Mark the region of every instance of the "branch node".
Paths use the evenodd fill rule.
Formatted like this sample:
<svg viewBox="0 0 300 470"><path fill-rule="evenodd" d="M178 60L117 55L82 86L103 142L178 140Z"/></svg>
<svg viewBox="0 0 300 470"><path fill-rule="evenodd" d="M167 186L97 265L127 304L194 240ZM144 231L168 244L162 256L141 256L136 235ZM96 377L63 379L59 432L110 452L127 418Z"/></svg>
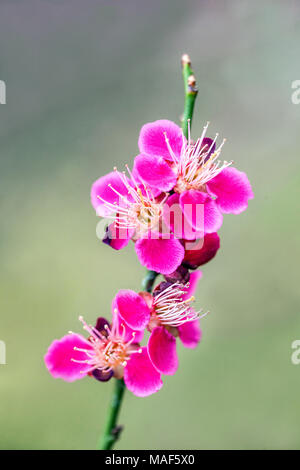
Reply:
<svg viewBox="0 0 300 470"><path fill-rule="evenodd" d="M189 76L187 80L188 88L189 86L189 91L195 93L198 91L196 84L196 79L194 75L193 74Z"/></svg>

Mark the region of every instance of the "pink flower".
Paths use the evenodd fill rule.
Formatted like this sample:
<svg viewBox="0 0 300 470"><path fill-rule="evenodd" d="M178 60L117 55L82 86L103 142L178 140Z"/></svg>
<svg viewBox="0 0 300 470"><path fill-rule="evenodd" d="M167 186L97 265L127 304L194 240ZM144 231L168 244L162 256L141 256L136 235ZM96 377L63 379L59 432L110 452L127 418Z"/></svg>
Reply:
<svg viewBox="0 0 300 470"><path fill-rule="evenodd" d="M72 333L52 342L45 356L45 364L52 376L70 382L77 380L89 375L100 381L107 381L113 376L119 379L123 377L128 389L138 396L147 396L159 390L162 386L160 374L153 366L145 347L140 347L138 343L142 338L143 331L136 332L116 319L111 326L104 318L98 318L96 326L87 325L80 316L80 319L89 335L87 339L81 335Z"/></svg>
<svg viewBox="0 0 300 470"><path fill-rule="evenodd" d="M229 213L238 214L247 208L248 200L253 198L252 190L246 174L230 166L232 162L220 162L219 157L225 140L216 148L217 134L214 140L205 137L208 125L204 127L201 137L194 143L190 137L186 140L179 126L169 120L159 120L143 126L140 133L139 142L140 154L135 158L134 171L138 178L156 191L175 191L170 197L169 205L178 204L182 212L182 216L185 221L184 227L185 233L180 234L171 222L172 229L178 238L195 239L195 232L198 232L196 238L201 238L207 233L214 233L221 227L223 218L222 213ZM203 217L197 214L197 207L204 207ZM192 235L188 232L192 231Z"/></svg>
<svg viewBox="0 0 300 470"><path fill-rule="evenodd" d="M98 179L92 186L91 193L91 202L98 215L114 220L108 227L104 242L118 250L126 246L131 238L135 243L135 249L141 264L151 270L164 274L172 272L181 264L184 256L184 250L182 244L171 233L163 234L161 225L164 203L168 195L156 199L157 191L150 191L145 184L139 183L128 169L131 178L127 178L125 174L115 171Z"/></svg>
<svg viewBox="0 0 300 470"><path fill-rule="evenodd" d="M176 372L178 365L178 360L176 350L176 337L179 337L185 347L190 348L195 348L201 338L201 331L199 325L199 312L195 312L191 306L191 303L194 299L193 294L196 289L198 281L202 275L200 271L190 274L190 281L186 286L177 282L175 283L163 282L154 290L153 295L145 292L137 294L132 291L120 291L114 300L113 305L115 315L132 328L136 330L140 330L146 327L150 332L150 336L147 347L148 354L154 366L159 373L171 375ZM140 307L142 303L142 310Z"/></svg>

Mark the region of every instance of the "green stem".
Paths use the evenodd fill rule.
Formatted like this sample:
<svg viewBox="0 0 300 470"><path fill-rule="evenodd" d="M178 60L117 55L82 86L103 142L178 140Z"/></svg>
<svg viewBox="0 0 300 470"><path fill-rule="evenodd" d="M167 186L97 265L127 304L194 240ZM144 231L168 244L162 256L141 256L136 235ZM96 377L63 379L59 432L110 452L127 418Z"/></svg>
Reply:
<svg viewBox="0 0 300 470"><path fill-rule="evenodd" d="M151 293L155 280L159 274L157 272L149 270L142 281L142 288L147 292Z"/></svg>
<svg viewBox="0 0 300 470"><path fill-rule="evenodd" d="M107 420L104 432L99 445L99 450L110 450L113 446L117 440L123 427L117 426L117 421L120 408L125 389L125 385L123 379L115 379L115 387L108 411Z"/></svg>
<svg viewBox="0 0 300 470"><path fill-rule="evenodd" d="M115 379L115 387L109 408L104 432L101 438L99 445L99 450L111 450L115 443L119 437L122 427L117 425L117 421L124 394L125 389L125 385L123 379ZM142 287L146 292L151 292L156 278L159 274L154 271L148 271L142 282Z"/></svg>
<svg viewBox="0 0 300 470"><path fill-rule="evenodd" d="M185 96L184 105L184 109L181 126L184 134L187 139L188 137L188 123L192 124L192 120L194 107L198 91L196 85L196 81L191 66L191 62L189 57L186 53L182 57L182 71L183 75Z"/></svg>

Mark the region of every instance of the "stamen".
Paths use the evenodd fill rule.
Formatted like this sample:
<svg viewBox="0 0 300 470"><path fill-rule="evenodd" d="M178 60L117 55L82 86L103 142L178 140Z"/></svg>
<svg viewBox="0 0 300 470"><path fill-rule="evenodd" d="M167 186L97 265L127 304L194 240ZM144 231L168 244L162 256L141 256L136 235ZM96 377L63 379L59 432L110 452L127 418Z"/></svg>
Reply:
<svg viewBox="0 0 300 470"><path fill-rule="evenodd" d="M218 136L218 132L208 148L208 145L202 145L209 125L209 121L204 127L201 135L194 145L192 143L190 133L190 124L188 120L188 142L183 146L179 163L178 163L177 168L178 182L175 191L180 192L187 189L199 189L203 190L204 185L218 174L225 168L229 166L233 163L232 161L228 162L226 161L222 162L218 159L226 139L224 139L217 149L210 155L213 148L216 143Z"/></svg>
<svg viewBox="0 0 300 470"><path fill-rule="evenodd" d="M190 146L191 140L191 132L190 119L187 120L188 128L188 143Z"/></svg>
<svg viewBox="0 0 300 470"><path fill-rule="evenodd" d="M140 197L141 202L144 207L145 205L141 189L139 188L138 187L137 192Z"/></svg>
<svg viewBox="0 0 300 470"><path fill-rule="evenodd" d="M131 345L135 340L136 333L134 331L129 341L125 340L126 332L125 325L121 323L120 327L123 331L119 331L119 327L117 323L114 322L111 328L106 324L102 327L106 330L106 335L101 334L98 330L85 322L82 316L78 318L83 324L83 328L89 333L90 337L86 342L89 348L83 348L74 347L74 351L84 354L83 358L79 359L72 358L71 361L78 363L86 364L90 365L90 369L84 373L90 372L97 369L109 371L120 365L126 365L132 351Z"/></svg>
<svg viewBox="0 0 300 470"><path fill-rule="evenodd" d="M140 183L137 182L127 164L126 163L126 168L131 179L130 183L127 178L125 172L117 172L118 176L130 195L130 198L123 195L110 184L108 186L119 198L120 202L119 205L116 201L113 203L107 201L99 195L97 197L104 205L110 213L106 217L114 221L116 228L125 229L130 229L135 230L137 234L146 232L155 228L159 223L162 212L163 205L166 199L158 203L156 201L151 190L146 185L144 181ZM142 190L141 184L144 189L144 194ZM113 170L117 171L116 166Z"/></svg>
<svg viewBox="0 0 300 470"><path fill-rule="evenodd" d="M158 318L161 325L177 327L187 322L198 319L201 312L197 312L193 311L190 304L196 299L192 295L189 299L183 300L182 298L189 286L189 284L184 285L179 283L174 283L164 290L161 293L154 297L153 305L154 309L154 313Z"/></svg>
<svg viewBox="0 0 300 470"><path fill-rule="evenodd" d="M178 160L174 153L172 149L166 132L164 132L164 135L167 147L169 151L170 155L172 158L175 164L179 163L178 162Z"/></svg>

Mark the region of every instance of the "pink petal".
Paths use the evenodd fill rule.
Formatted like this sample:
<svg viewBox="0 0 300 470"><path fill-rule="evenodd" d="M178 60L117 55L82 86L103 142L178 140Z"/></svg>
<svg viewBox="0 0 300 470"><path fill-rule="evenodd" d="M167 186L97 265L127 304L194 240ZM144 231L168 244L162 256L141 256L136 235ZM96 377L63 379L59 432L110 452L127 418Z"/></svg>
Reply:
<svg viewBox="0 0 300 470"><path fill-rule="evenodd" d="M161 191L167 191L172 190L177 181L177 177L166 161L160 156L149 155L139 154L135 159L134 167L139 176L139 178L152 188L157 189Z"/></svg>
<svg viewBox="0 0 300 470"><path fill-rule="evenodd" d="M114 304L118 311L119 315L129 327L135 330L143 330L149 322L150 316L150 310L145 301L140 295L135 292L131 290L120 290L116 295Z"/></svg>
<svg viewBox="0 0 300 470"><path fill-rule="evenodd" d="M155 328L152 332L149 339L147 349L148 347L148 353L151 360L156 369L163 374L170 375L174 375L178 367L178 360L176 350L176 341L175 337L168 332L164 327L160 326Z"/></svg>
<svg viewBox="0 0 300 470"><path fill-rule="evenodd" d="M167 146L164 133L166 133L168 139L174 155L179 158L183 144L185 140L183 137L182 131L178 125L171 121L167 120L158 120L144 125L141 130L138 143L140 152L150 155L159 156L172 161L172 158L169 150Z"/></svg>
<svg viewBox="0 0 300 470"><path fill-rule="evenodd" d="M136 168L136 164L135 161L132 170L132 180L136 186L139 186L142 191L143 195L145 191L142 178L140 176ZM154 187L151 187L151 195L155 198L161 195L161 190Z"/></svg>
<svg viewBox="0 0 300 470"><path fill-rule="evenodd" d="M135 244L135 249L140 262L144 266L151 270L164 274L168 274L174 272L181 263L184 256L184 249L180 242L174 238L168 239L151 239L141 238Z"/></svg>
<svg viewBox="0 0 300 470"><path fill-rule="evenodd" d="M154 368L148 356L147 350L144 346L141 353L137 352L132 354L125 367L124 372L124 380L127 388L136 396L143 397L150 395L160 390L163 384L160 373Z"/></svg>
<svg viewBox="0 0 300 470"><path fill-rule="evenodd" d="M129 199L131 198L128 195L128 191L125 185L121 179L121 173L117 171L114 171L100 178L93 183L91 190L91 202L98 215L104 217L114 212L112 207L112 209L107 208L104 203L99 197L100 197L107 202L112 204L116 203L119 205L123 205L121 198L108 186L110 185L119 193ZM130 180L126 177L128 184L130 184Z"/></svg>
<svg viewBox="0 0 300 470"><path fill-rule="evenodd" d="M185 300L189 299L189 298L195 294L199 280L202 278L202 272L200 271L195 271L190 274L189 285L185 295L183 295L182 299Z"/></svg>
<svg viewBox="0 0 300 470"><path fill-rule="evenodd" d="M184 240L185 255L183 263L188 269L195 269L211 260L216 254L220 247L220 239L217 233L211 233L205 235L204 239L198 240L194 242Z"/></svg>
<svg viewBox="0 0 300 470"><path fill-rule="evenodd" d="M169 229L178 239L195 240L203 235L203 231L197 232L197 230L191 226L188 220L184 215L181 208L179 201L180 201L180 196L178 193L174 193L169 197L164 205L163 214L164 222Z"/></svg>
<svg viewBox="0 0 300 470"><path fill-rule="evenodd" d="M54 340L50 346L44 358L46 366L51 374L54 378L60 378L68 382L72 382L79 379L83 378L87 373L90 368L90 365L82 363L73 362L72 359L79 360L84 360L88 359L87 355L83 352L74 350L75 347L88 350L93 350L93 349L87 340L83 336L76 334L70 334L63 337L59 340Z"/></svg>
<svg viewBox="0 0 300 470"><path fill-rule="evenodd" d="M179 337L183 344L186 348L195 348L198 344L200 341L202 336L202 332L200 328L200 324L198 319L193 321L187 322L182 325L178 327Z"/></svg>
<svg viewBox="0 0 300 470"><path fill-rule="evenodd" d="M208 190L214 195L217 196L217 202L218 206L222 212L227 213L239 214L247 208L248 204L248 200L254 197L251 186L246 174L232 167L229 167L222 170L217 176L207 183Z"/></svg>
<svg viewBox="0 0 300 470"><path fill-rule="evenodd" d="M127 246L130 240L134 233L134 230L125 228L121 228L117 227L115 222L114 222L108 226L106 232L105 236L102 241L106 244L110 246L115 250L119 250Z"/></svg>
<svg viewBox="0 0 300 470"><path fill-rule="evenodd" d="M223 221L223 217L217 206L216 202L207 194L196 190L184 191L180 196L180 204L185 216L189 222L198 232L202 231L202 234L216 232L221 226Z"/></svg>
<svg viewBox="0 0 300 470"><path fill-rule="evenodd" d="M120 335L124 335L124 341L127 342L133 339L134 336L134 343L139 343L143 340L144 334L144 330L135 330L130 327L129 326L122 318L119 314L118 310L116 307L116 302L114 298L112 304L113 319L113 323Z"/></svg>

